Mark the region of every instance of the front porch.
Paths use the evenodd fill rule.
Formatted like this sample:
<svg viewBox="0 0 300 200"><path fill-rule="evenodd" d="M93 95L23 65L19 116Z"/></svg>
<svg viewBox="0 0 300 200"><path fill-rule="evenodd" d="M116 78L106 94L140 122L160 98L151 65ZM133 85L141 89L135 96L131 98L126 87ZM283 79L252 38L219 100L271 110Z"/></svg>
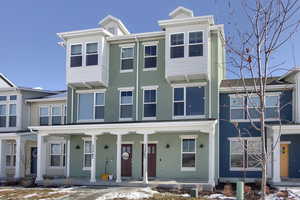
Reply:
<svg viewBox="0 0 300 200"><path fill-rule="evenodd" d="M149 185L170 184L179 185L184 183L193 185L199 183L214 186L216 181L214 164L215 160L215 120L191 120L187 121L124 123L108 123L43 127L30 127L38 133L38 164L37 183L64 183L69 180L73 184L86 185L124 185ZM62 148L66 149L57 152L66 152L63 154L51 153L52 157L49 157L49 144L63 144ZM60 162L58 158L54 163L64 163L58 168L54 168L48 165L56 155L60 155L64 159ZM100 176L104 174L109 174L113 176L113 181L101 181ZM54 177L63 176L68 177L65 179L54 178L50 179L46 178L50 175ZM149 180L149 176L154 176L154 179ZM107 161L110 165L109 170L107 167ZM155 166L153 171L153 162Z"/></svg>

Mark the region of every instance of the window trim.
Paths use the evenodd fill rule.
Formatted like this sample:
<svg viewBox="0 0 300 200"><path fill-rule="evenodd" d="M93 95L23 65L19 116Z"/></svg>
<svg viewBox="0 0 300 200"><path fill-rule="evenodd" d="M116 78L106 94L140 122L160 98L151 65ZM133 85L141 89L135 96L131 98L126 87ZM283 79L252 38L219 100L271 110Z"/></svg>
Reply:
<svg viewBox="0 0 300 200"><path fill-rule="evenodd" d="M82 166L82 170L86 171L90 171L91 169L91 167L86 167L85 164L85 155L89 155L93 156L93 148L92 146L91 153L86 153L85 150L86 142L91 142L91 146L92 144L92 138L85 137L81 139L83 139L84 146L83 144L83 159L82 159L83 161Z"/></svg>
<svg viewBox="0 0 300 200"><path fill-rule="evenodd" d="M62 103L58 104L52 104L40 105L39 108L39 122L38 122L41 127L40 122L41 121L40 118L42 117L46 117L46 114L45 116L41 116L41 108L46 108L48 109L48 113L47 117L49 118L48 121L48 125L42 125L45 126L50 126L54 125L52 123L52 117L56 116L60 116L58 115L53 115L52 110L53 107L60 107L60 111L61 115L60 114L61 119L61 123L58 125L63 125L64 123L64 108L68 105ZM56 126L55 124L54 126Z"/></svg>
<svg viewBox="0 0 300 200"><path fill-rule="evenodd" d="M85 62L84 58L85 60L84 56L85 58L84 53L84 43L71 43L69 47L69 67L72 68L80 67L84 67ZM72 67L71 64L72 50L72 46L73 46L75 45L81 45L81 51L82 61L81 66ZM75 56L80 56L78 55L72 55Z"/></svg>
<svg viewBox="0 0 300 200"><path fill-rule="evenodd" d="M172 115L173 119L188 119L201 118L205 118L206 108L206 98L205 93L206 95L206 89L205 85L201 84L194 84L192 85L172 85L172 91L173 89L172 96ZM188 87L199 87L199 88L203 87L204 89L204 114L202 115L186 115L186 88L190 88ZM174 100L175 90L177 88L183 88L184 90L184 96L183 100L184 106L184 115L179 116L175 116L174 113L174 103L183 102L181 101L176 101Z"/></svg>
<svg viewBox="0 0 300 200"><path fill-rule="evenodd" d="M15 156L15 160L16 158L16 142L14 141L9 141L5 144L9 145L13 145L10 147L13 149L10 149L11 151L9 154L6 150L5 155L5 168L10 169L15 169L16 166L14 164L14 160L13 160ZM11 157L10 164L8 167L6 164L6 157L9 156Z"/></svg>
<svg viewBox="0 0 300 200"><path fill-rule="evenodd" d="M142 44L144 45L144 50L143 55L144 53L144 57L143 61L144 59L143 66L143 71L156 71L158 68L158 42L153 43L155 42L151 43L146 43ZM149 68L145 68L145 64L146 58L156 58L156 67ZM156 48L156 55L154 56L146 56L146 47L150 47L151 46L155 46Z"/></svg>
<svg viewBox="0 0 300 200"><path fill-rule="evenodd" d="M0 105L5 105L6 109L5 111L5 115L1 115L1 117L5 117L6 120L5 125L4 127L0 127L0 129L8 129L6 128L14 129L18 127L18 113L19 105L18 101L20 97L18 94L5 94L0 96L6 96L6 100L0 101ZM10 120L10 106L11 104L15 104L16 106L16 116L15 114L16 120L16 126L9 126ZM11 95L12 96L16 96L18 98L15 100L10 100Z"/></svg>
<svg viewBox="0 0 300 200"><path fill-rule="evenodd" d="M169 49L170 47L169 55L170 53L169 57L170 55L169 59L181 59L186 57L185 47L186 43L185 39L186 37L186 33L184 32L173 32L175 33L170 33L169 36ZM176 58L172 58L171 55L171 48L174 47L180 47L178 46L182 46L184 47L183 50L184 48L184 53L183 57ZM171 39L172 35L176 35L177 34L183 34L183 44L181 45L172 45L171 43Z"/></svg>
<svg viewBox="0 0 300 200"><path fill-rule="evenodd" d="M52 169L62 169L66 168L67 163L66 148L66 141L51 141L47 144L49 144L49 149L48 156L49 160L48 163L48 167ZM51 166L51 156L60 156L60 166ZM51 151L51 146L53 145L60 145L60 154L52 154ZM64 160L65 158L65 166L63 166Z"/></svg>
<svg viewBox="0 0 300 200"><path fill-rule="evenodd" d="M181 172L187 172L196 171L197 169L197 140L198 136L196 135L184 135L180 136L181 143L180 141L181 149L181 153L180 168ZM183 165L182 161L183 157L183 154L194 154L195 156L195 167L184 167L181 165ZM183 140L185 140L186 139L194 139L195 141L195 151L193 152L183 152Z"/></svg>
<svg viewBox="0 0 300 200"><path fill-rule="evenodd" d="M243 168L244 167L232 167L231 164L231 157L232 153L231 144L232 140L234 142L240 142L242 141L244 146L246 139L248 144L248 141L255 141L260 142L260 137L230 137L228 138L229 142L229 170L232 171L261 171L261 168L253 167L248 168L248 163L247 161L247 166ZM242 153L243 157L243 165L245 165L246 164L245 160L247 156L248 158L248 153L244 148L244 152ZM241 155L239 154L234 154L237 155Z"/></svg>
<svg viewBox="0 0 300 200"><path fill-rule="evenodd" d="M133 44L127 44L129 45L124 45L120 46L120 73L125 73L132 72L134 71L134 67L135 53L135 45ZM126 60L124 59L131 59L133 60L133 64L132 69L124 69L123 71L122 66L122 60ZM128 57L124 58L122 57L122 53L123 49L129 49L127 48L132 48L133 50L133 55L132 57Z"/></svg>
<svg viewBox="0 0 300 200"><path fill-rule="evenodd" d="M86 122L104 122L105 116L105 112L104 114L104 118L102 119L95 119L95 115L96 101L96 94L99 93L103 93L104 95L104 102L103 106L105 111L106 97L106 90L102 90L102 89L100 90L88 90L76 91L77 95L77 122L81 123ZM79 95L81 94L93 94L93 119L80 120L79 117Z"/></svg>
<svg viewBox="0 0 300 200"><path fill-rule="evenodd" d="M187 32L188 36L187 45L188 46L187 50L188 52L187 57L191 58L196 57L204 57L204 31L202 30L197 30L193 31L189 31ZM190 53L189 50L189 48L192 44L192 46L195 45L200 45L202 44L203 51L203 55L201 56L190 56L189 53ZM198 32L202 32L202 43L190 43L190 33L196 33Z"/></svg>
<svg viewBox="0 0 300 200"><path fill-rule="evenodd" d="M150 87L150 86L148 87L144 87L142 88L143 92L143 103L142 116L142 120L156 120L157 118L157 105L158 99L157 101L158 95L158 87L152 86L154 87ZM156 105L156 116L154 117L145 117L145 111L144 113L145 105L145 104L154 104ZM150 91L148 90L152 91L150 90L155 90L155 102L149 102L151 103L147 102L147 103L145 101L145 91Z"/></svg>
<svg viewBox="0 0 300 200"><path fill-rule="evenodd" d="M133 93L134 89L132 88L119 88L119 121L132 121L133 119L133 111L132 113L132 117L130 118L121 118L121 106L124 105L132 105L132 109L134 105L134 97L133 99L134 94ZM132 103L130 104L121 104L121 96L122 92L132 92Z"/></svg>
<svg viewBox="0 0 300 200"><path fill-rule="evenodd" d="M83 66L88 67L98 66L99 64L99 57L100 59L99 52L100 52L99 49L100 51L99 45L99 41L89 41L84 43L85 45L84 57L84 61L81 62L84 62L85 65ZM97 55L97 65L87 65L87 56L90 55ZM93 44L96 43L97 45L97 53L92 53L88 54L87 51L87 45L89 44Z"/></svg>

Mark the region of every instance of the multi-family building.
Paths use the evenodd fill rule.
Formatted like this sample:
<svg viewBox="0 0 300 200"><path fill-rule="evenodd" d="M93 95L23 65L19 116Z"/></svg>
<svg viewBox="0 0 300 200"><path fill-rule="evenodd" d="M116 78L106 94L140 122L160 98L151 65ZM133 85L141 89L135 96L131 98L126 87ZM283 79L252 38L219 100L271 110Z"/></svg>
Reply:
<svg viewBox="0 0 300 200"><path fill-rule="evenodd" d="M1 138L20 135L32 138L32 146L37 152L37 159L31 162L34 169L31 173L36 174L36 181L42 184L47 177L55 177L52 181L61 180L76 180L78 184L99 184L101 174L107 174L117 183L129 180L135 180L147 184L152 180L173 180L179 182L205 184L213 186L219 181L235 181L239 179L255 182L261 175L259 164L253 157L259 156L260 147L259 132L251 127L252 120L257 123L257 113L249 107L255 107L258 98L253 94L250 98L245 92L242 81L225 79L226 68L223 25L215 24L213 16L194 16L193 11L180 6L169 14L169 19L157 21L161 31L131 34L120 19L109 15L99 22L98 28L58 33L60 44L66 51L66 92L53 92L30 89L31 94L21 101L19 97L15 101L20 101L17 105L17 111L19 104L28 110L17 116L17 123L22 129L14 129L12 133L8 133L9 127L5 130L8 134L0 134ZM300 164L297 159L298 131L300 118L299 111L299 70L295 69L281 77L269 78L266 101L267 135L267 146L272 149L272 157L269 162L268 177L275 183L283 183L281 178L298 178ZM18 149L25 148L17 143L15 156L19 167L28 168L20 162ZM9 111L1 112L0 108L0 114L5 112L5 123L8 127L13 119ZM253 91L253 80L246 79L247 84L246 90ZM15 86L4 77L4 88ZM5 104L11 104L9 99L13 94L6 94ZM275 145L276 138L280 138L279 145ZM1 161L6 154L0 153ZM27 92L27 90L15 89L17 91ZM16 177L22 177L18 171ZM27 133L16 133L24 130ZM249 148L240 148L245 145Z"/></svg>

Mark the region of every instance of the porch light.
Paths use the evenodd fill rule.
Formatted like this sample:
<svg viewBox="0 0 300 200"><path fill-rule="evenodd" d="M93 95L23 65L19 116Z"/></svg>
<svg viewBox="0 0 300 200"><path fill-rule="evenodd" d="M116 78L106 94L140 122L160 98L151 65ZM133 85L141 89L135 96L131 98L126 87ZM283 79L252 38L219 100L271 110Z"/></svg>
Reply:
<svg viewBox="0 0 300 200"><path fill-rule="evenodd" d="M110 146L106 145L105 144L104 149L108 149L109 147Z"/></svg>
<svg viewBox="0 0 300 200"><path fill-rule="evenodd" d="M80 149L80 146L78 145L77 144L75 148L77 149Z"/></svg>
<svg viewBox="0 0 300 200"><path fill-rule="evenodd" d="M169 144L166 144L166 147L167 149L171 147L170 146Z"/></svg>
<svg viewBox="0 0 300 200"><path fill-rule="evenodd" d="M201 143L199 147L202 148L205 146L202 144Z"/></svg>

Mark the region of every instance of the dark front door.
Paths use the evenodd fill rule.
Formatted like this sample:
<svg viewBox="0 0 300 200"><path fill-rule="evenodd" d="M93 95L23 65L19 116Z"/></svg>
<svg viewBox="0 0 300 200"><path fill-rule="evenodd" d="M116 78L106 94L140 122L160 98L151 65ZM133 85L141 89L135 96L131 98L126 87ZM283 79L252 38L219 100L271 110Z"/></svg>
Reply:
<svg viewBox="0 0 300 200"><path fill-rule="evenodd" d="M148 144L148 177L156 177L156 144ZM144 145L142 145L142 177L143 175L143 160L144 150L143 152Z"/></svg>
<svg viewBox="0 0 300 200"><path fill-rule="evenodd" d="M36 174L37 172L37 147L32 147L31 150L31 172L30 170L31 174Z"/></svg>
<svg viewBox="0 0 300 200"><path fill-rule="evenodd" d="M131 177L132 175L132 144L122 144L121 159L122 160L121 167L121 176L127 177Z"/></svg>

